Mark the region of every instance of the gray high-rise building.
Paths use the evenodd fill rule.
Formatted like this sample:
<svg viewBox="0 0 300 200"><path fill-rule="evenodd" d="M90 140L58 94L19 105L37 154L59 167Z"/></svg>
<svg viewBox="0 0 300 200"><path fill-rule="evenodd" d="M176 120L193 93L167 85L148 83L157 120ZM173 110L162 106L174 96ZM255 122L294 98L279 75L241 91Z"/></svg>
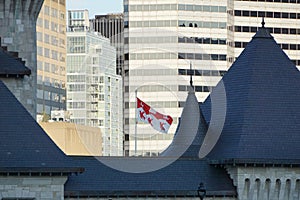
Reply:
<svg viewBox="0 0 300 200"><path fill-rule="evenodd" d="M125 72L123 71L124 67L124 21L123 14L121 13L115 13L117 14L97 15L96 14L95 19L91 19L90 22L90 28L95 31L100 33L105 37L110 39L112 45L116 48L117 52L116 62L117 66L117 74L121 75Z"/></svg>

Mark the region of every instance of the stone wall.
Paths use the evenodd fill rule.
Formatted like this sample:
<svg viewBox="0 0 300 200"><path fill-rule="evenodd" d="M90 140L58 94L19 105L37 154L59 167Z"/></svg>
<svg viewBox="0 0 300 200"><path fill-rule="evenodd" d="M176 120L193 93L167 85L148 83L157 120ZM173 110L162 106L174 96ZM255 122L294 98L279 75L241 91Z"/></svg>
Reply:
<svg viewBox="0 0 300 200"><path fill-rule="evenodd" d="M234 185L237 187L238 197L239 200L300 200L300 168L276 167L237 167L227 166L227 170L234 182Z"/></svg>
<svg viewBox="0 0 300 200"><path fill-rule="evenodd" d="M31 69L31 76L17 79L13 78L13 80L6 78L2 79L8 87L31 114L36 119L36 102L37 68L37 58L36 35L36 21L40 10L44 0L4 0L0 2L0 34L2 46L7 46L8 51L14 51L19 53L19 57L23 59L26 63L24 64Z"/></svg>
<svg viewBox="0 0 300 200"><path fill-rule="evenodd" d="M68 177L0 177L0 199L3 198L35 198L35 200L64 200L64 185Z"/></svg>

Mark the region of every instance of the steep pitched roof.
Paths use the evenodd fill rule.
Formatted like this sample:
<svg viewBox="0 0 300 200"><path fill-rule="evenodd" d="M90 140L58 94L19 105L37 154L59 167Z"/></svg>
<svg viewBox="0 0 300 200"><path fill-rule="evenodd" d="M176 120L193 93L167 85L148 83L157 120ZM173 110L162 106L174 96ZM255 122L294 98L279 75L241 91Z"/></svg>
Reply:
<svg viewBox="0 0 300 200"><path fill-rule="evenodd" d="M177 156L183 158L198 158L199 150L207 130L205 129L207 128L202 115L200 112L199 105L198 101L193 90L191 89L188 94L185 105L182 112L180 120L180 124L177 129L172 142L166 150L159 155L162 157L168 157Z"/></svg>
<svg viewBox="0 0 300 200"><path fill-rule="evenodd" d="M256 34L229 70L225 75L222 80L225 86L227 107L225 123L220 137L216 145L208 156L211 160L239 162L284 163L300 163L300 125L299 121L300 113L300 74L296 67L282 50L269 33L266 28L260 28ZM209 125L211 118L211 94L201 107L203 111L205 119ZM212 96L216 92L220 90L222 83L220 82L212 92Z"/></svg>
<svg viewBox="0 0 300 200"><path fill-rule="evenodd" d="M118 197L139 196L197 196L196 191L200 182L204 183L207 190L207 196L235 196L236 194L235 189L231 180L226 172L223 168L216 168L208 164L206 160L192 159L178 159L170 165L164 168L155 171L144 173L130 173L118 171L103 164L94 157L75 157L74 160L77 160L77 163L84 166L85 172L77 176L71 176L65 185L65 196L67 197L90 196L109 197L118 196ZM125 165L129 163L138 163L142 162L154 165L161 162L164 162L166 158L159 157L153 158L130 157L126 158L109 157L105 158L101 157L100 160L106 159L113 160L121 165Z"/></svg>
<svg viewBox="0 0 300 200"><path fill-rule="evenodd" d="M1 48L0 49L0 58L1 62L0 67L0 76L20 76L29 75L31 74L31 70L25 66L23 62L14 57L10 55L5 51Z"/></svg>
<svg viewBox="0 0 300 200"><path fill-rule="evenodd" d="M0 172L36 172L44 171L47 172L79 172L83 169L75 167L71 162L71 159L64 154L47 135L21 104L7 88L1 80L0 82L0 125Z"/></svg>

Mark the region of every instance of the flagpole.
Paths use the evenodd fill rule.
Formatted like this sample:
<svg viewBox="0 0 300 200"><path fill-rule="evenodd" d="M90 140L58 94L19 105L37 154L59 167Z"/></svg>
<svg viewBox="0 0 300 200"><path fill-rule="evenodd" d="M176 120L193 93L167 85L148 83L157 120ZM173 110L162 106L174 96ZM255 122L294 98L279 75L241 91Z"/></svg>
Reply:
<svg viewBox="0 0 300 200"><path fill-rule="evenodd" d="M137 125L138 121L137 120L137 105L138 107L137 102L137 87L135 90L135 99L136 103L135 108L135 156L137 156Z"/></svg>

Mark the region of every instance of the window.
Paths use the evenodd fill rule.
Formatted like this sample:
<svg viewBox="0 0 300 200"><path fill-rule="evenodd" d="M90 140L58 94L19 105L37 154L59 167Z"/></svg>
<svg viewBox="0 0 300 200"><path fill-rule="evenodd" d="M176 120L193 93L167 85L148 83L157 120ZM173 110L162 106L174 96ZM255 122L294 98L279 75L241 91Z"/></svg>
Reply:
<svg viewBox="0 0 300 200"><path fill-rule="evenodd" d="M44 28L49 29L49 21L45 19L44 22Z"/></svg>
<svg viewBox="0 0 300 200"><path fill-rule="evenodd" d="M37 40L42 42L43 40L43 34L41 32L37 32Z"/></svg>

